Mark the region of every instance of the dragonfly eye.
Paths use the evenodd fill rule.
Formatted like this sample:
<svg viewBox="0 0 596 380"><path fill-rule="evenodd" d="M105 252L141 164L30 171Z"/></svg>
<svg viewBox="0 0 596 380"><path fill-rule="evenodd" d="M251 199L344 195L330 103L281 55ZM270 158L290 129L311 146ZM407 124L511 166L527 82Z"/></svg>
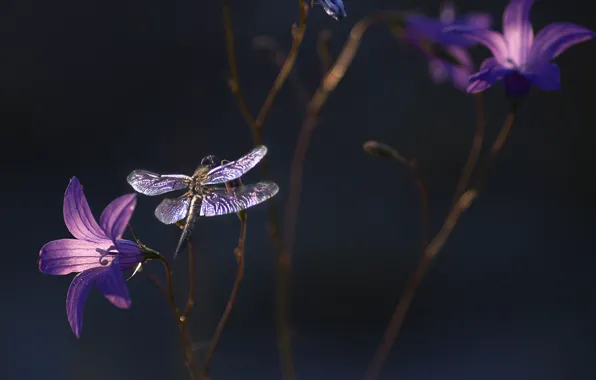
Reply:
<svg viewBox="0 0 596 380"><path fill-rule="evenodd" d="M218 163L218 161L217 157L213 155L209 155L209 156L204 157L201 162L201 166L205 166L212 167L218 166L217 161Z"/></svg>

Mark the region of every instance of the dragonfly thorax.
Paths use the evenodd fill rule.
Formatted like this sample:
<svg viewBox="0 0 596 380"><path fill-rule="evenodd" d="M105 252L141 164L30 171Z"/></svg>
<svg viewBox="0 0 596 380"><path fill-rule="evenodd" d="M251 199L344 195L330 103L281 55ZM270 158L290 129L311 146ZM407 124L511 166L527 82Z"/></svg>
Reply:
<svg viewBox="0 0 596 380"><path fill-rule="evenodd" d="M210 167L201 165L195 171L192 176L192 180L189 187L192 192L196 193L200 193L204 190L204 186L202 184L205 180L210 169Z"/></svg>
<svg viewBox="0 0 596 380"><path fill-rule="evenodd" d="M199 195L205 192L205 187L201 185L201 184L197 182L198 183L194 183L191 189L194 194L199 194Z"/></svg>

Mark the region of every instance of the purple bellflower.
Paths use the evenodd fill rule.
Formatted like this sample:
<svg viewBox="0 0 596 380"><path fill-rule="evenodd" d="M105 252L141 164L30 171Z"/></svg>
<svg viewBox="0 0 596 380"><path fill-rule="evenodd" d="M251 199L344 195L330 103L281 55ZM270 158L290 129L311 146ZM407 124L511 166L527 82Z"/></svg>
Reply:
<svg viewBox="0 0 596 380"><path fill-rule="evenodd" d="M507 95L514 97L521 97L528 93L532 84L543 90L557 90L561 88L559 67L551 61L573 45L593 38L595 33L581 26L570 23L552 23L544 28L534 36L534 31L529 19L529 15L533 0L511 0L505 10L503 16L503 34L490 30L471 30L463 28L457 28L463 35L485 45L494 56L483 61L478 72L470 77L467 91L473 93L484 91L498 81L503 79Z"/></svg>
<svg viewBox="0 0 596 380"><path fill-rule="evenodd" d="M71 273L78 273L73 279L68 290L66 302L67 317L72 330L77 337L81 335L84 304L94 282L104 296L115 306L124 309L131 307L131 302L122 271L134 267L143 261L143 252L136 243L121 238L134 210L136 203L136 194L127 194L115 199L104 209L98 225L92 214L78 179L73 176L64 195L63 213L66 226L75 239L63 239L51 241L43 246L40 251L39 270L44 273L54 275L65 275Z"/></svg>
<svg viewBox="0 0 596 380"><path fill-rule="evenodd" d="M474 68L473 62L467 49L477 43L458 32L449 31L449 27L461 27L472 30L485 30L489 28L492 22L491 16L485 13L479 13L473 12L456 17L455 7L453 3L449 1L443 4L438 19L418 14L408 15L406 22L406 26L403 37L406 42L414 46L420 46L421 42L427 40L441 45L448 53L459 61L461 65L455 65L430 55L426 54L429 61L429 69L432 80L439 85L450 79L456 88L465 91L468 84L468 79Z"/></svg>

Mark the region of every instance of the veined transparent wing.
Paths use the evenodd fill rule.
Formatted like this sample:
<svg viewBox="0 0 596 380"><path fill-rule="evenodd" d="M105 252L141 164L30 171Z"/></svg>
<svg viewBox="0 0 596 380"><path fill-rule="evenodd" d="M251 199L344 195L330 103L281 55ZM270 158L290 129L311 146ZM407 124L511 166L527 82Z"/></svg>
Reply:
<svg viewBox="0 0 596 380"><path fill-rule="evenodd" d="M204 194L200 212L200 216L211 216L222 215L231 213L235 213L261 203L277 194L279 187L274 182L258 182L260 183L246 185L242 187L228 189L224 188L210 189L209 193Z"/></svg>
<svg viewBox="0 0 596 380"><path fill-rule="evenodd" d="M258 164L267 153L267 148L263 145L259 145L246 155L235 161L230 162L226 164L212 169L207 173L206 178L201 184L204 185L212 185L227 182L240 177Z"/></svg>
<svg viewBox="0 0 596 380"><path fill-rule="evenodd" d="M171 224L175 223L180 220L184 219L187 215L190 206L192 195L188 194L185 194L175 199L167 198L163 199L161 203L157 207L155 210L155 215L162 223L167 224Z"/></svg>
<svg viewBox="0 0 596 380"><path fill-rule="evenodd" d="M135 170L127 176L127 182L132 186L134 190L140 193L151 196L159 195L169 192L186 188L190 184L191 180L189 176L177 174L162 175L148 171L142 170Z"/></svg>

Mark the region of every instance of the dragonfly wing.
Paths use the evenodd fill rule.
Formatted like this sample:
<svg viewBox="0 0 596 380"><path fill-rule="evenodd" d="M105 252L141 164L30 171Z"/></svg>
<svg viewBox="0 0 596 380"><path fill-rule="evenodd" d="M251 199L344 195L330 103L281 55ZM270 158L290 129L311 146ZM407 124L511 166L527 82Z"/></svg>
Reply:
<svg viewBox="0 0 596 380"><path fill-rule="evenodd" d="M185 248L189 239L201 206L201 201L199 197L193 196L190 200L190 205L189 205L187 218L175 252L173 258L174 256L174 260L180 252Z"/></svg>
<svg viewBox="0 0 596 380"><path fill-rule="evenodd" d="M175 199L167 198L163 199L161 203L157 207L155 210L155 215L162 223L167 224L171 224L175 223L180 220L184 219L187 215L188 211L191 201L191 197L189 194L185 194Z"/></svg>
<svg viewBox="0 0 596 380"><path fill-rule="evenodd" d="M200 213L201 216L213 216L234 213L248 208L261 203L277 194L279 187L274 182L260 182L258 183L230 189L222 188L210 189L209 193L204 195Z"/></svg>
<svg viewBox="0 0 596 380"><path fill-rule="evenodd" d="M206 185L217 184L227 182L240 177L258 164L267 153L267 148L263 145L259 145L246 155L235 161L230 162L226 164L212 169L208 172L204 181L202 181L202 185Z"/></svg>
<svg viewBox="0 0 596 380"><path fill-rule="evenodd" d="M177 190L180 190L188 187L191 181L191 178L185 175L176 174L162 175L148 171L142 170L135 170L128 175L127 182L132 186L134 190L145 195L154 196Z"/></svg>

